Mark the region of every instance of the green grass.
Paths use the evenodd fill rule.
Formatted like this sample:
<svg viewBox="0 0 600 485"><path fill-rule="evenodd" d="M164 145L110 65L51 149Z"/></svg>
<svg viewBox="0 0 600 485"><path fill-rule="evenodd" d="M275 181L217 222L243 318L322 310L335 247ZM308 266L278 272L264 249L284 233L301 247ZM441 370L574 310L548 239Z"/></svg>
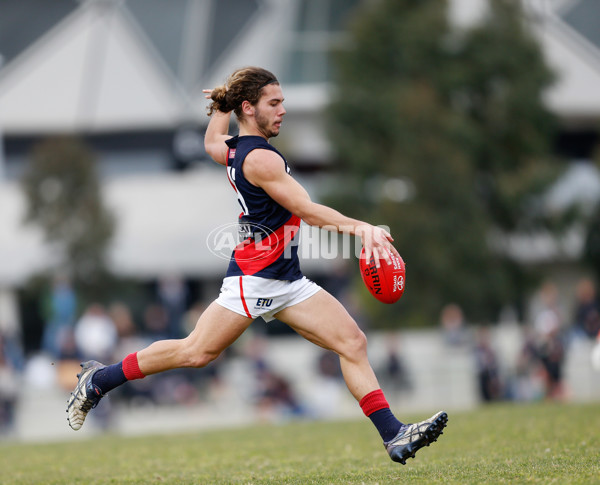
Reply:
<svg viewBox="0 0 600 485"><path fill-rule="evenodd" d="M437 443L422 450L404 466L390 462L376 432L368 420L330 423L305 422L276 426L268 425L232 430L127 438L107 434L92 441L43 444L0 444L0 484L67 484L78 483L111 484L405 484L453 483L458 484L506 483L579 484L600 483L600 405L539 404L532 405L500 405L480 408L474 411L450 413L448 428ZM425 416L406 416L413 421Z"/></svg>

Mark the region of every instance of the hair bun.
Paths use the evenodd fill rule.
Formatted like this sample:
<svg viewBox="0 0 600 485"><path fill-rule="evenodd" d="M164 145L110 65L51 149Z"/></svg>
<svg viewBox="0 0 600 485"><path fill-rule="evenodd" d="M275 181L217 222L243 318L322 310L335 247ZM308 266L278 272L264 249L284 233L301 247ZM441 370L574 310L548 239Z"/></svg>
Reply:
<svg viewBox="0 0 600 485"><path fill-rule="evenodd" d="M227 87L223 85L224 86L219 86L213 89L210 95L212 102L208 108L208 114L211 115L215 111L228 112L232 110L228 101L228 91Z"/></svg>

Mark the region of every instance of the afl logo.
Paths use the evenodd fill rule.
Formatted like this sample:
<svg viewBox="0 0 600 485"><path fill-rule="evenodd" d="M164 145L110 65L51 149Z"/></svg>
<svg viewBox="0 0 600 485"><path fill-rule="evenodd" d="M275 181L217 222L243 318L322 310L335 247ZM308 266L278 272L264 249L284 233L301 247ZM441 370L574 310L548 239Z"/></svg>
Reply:
<svg viewBox="0 0 600 485"><path fill-rule="evenodd" d="M229 223L218 227L211 231L207 237L206 242L209 251L220 259L230 260L234 249L236 252L236 260L239 262L260 260L267 257L274 251L275 251L281 242L271 230L265 226L259 224L247 223Z"/></svg>

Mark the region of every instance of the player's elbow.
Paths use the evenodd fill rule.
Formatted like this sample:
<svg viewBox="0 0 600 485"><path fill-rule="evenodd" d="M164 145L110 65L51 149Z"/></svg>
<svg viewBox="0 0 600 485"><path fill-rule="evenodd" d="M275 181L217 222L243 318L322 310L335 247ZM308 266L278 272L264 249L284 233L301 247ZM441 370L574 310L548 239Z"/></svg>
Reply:
<svg viewBox="0 0 600 485"><path fill-rule="evenodd" d="M303 221L307 224L311 226L319 226L318 221L318 219L313 215L309 213L301 214L303 213L296 213L302 220Z"/></svg>
<svg viewBox="0 0 600 485"><path fill-rule="evenodd" d="M322 226L323 222L315 209L315 204L310 203L308 204L301 204L294 208L293 213L299 217L307 224L313 226Z"/></svg>

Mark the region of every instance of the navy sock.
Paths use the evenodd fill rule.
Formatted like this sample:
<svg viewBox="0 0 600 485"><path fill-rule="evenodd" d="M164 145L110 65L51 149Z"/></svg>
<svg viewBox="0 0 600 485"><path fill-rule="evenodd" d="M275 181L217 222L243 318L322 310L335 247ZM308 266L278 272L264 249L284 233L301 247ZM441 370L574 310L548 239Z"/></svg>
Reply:
<svg viewBox="0 0 600 485"><path fill-rule="evenodd" d="M122 362L111 365L97 371L92 378L92 383L98 387L101 391L104 394L126 382L127 380L123 371Z"/></svg>
<svg viewBox="0 0 600 485"><path fill-rule="evenodd" d="M384 408L372 413L368 416L376 427L384 442L387 442L393 439L397 434L403 424L393 414L389 408Z"/></svg>

